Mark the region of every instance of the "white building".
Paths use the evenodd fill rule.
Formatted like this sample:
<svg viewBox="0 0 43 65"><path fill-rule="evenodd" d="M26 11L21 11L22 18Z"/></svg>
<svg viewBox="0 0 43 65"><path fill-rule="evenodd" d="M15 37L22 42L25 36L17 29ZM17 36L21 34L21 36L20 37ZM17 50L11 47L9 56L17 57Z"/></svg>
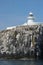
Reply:
<svg viewBox="0 0 43 65"><path fill-rule="evenodd" d="M32 12L30 12L28 17L26 18L28 18L27 22L20 26L31 25L29 26L34 25L38 25L43 24L39 22L35 22L35 18ZM11 26L13 27L7 27L7 29L12 29L17 27L15 26Z"/></svg>

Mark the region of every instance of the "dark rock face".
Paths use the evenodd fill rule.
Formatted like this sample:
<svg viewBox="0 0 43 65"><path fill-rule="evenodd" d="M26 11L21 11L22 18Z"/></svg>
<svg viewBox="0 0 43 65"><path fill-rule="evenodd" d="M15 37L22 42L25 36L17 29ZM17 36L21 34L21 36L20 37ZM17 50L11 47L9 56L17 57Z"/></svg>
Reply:
<svg viewBox="0 0 43 65"><path fill-rule="evenodd" d="M43 57L43 26L39 25L34 25L36 26L32 25L34 26L23 26L17 27L14 29L1 31L0 34L0 57L3 57L3 55L7 57L10 56L15 58L18 57L18 58L23 57Z"/></svg>

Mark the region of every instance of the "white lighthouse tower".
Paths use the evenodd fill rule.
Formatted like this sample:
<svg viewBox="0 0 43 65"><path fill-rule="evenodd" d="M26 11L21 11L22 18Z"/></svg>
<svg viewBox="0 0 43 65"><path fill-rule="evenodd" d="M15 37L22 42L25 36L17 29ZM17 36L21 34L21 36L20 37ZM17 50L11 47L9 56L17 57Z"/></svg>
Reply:
<svg viewBox="0 0 43 65"><path fill-rule="evenodd" d="M35 18L32 12L30 12L28 18L27 16L28 19L26 23L23 24L25 25L36 25L38 23L35 22Z"/></svg>

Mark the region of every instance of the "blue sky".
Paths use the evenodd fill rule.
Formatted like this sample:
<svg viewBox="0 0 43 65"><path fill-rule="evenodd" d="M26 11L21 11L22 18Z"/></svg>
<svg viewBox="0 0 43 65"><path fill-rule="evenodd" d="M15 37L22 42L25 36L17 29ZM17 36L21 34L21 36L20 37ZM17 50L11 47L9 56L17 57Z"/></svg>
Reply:
<svg viewBox="0 0 43 65"><path fill-rule="evenodd" d="M36 21L38 21L43 22L43 0L0 0L0 30L6 29L6 27L18 25L25 23L27 20L27 16L28 16L30 11L33 12L34 16L36 17Z"/></svg>

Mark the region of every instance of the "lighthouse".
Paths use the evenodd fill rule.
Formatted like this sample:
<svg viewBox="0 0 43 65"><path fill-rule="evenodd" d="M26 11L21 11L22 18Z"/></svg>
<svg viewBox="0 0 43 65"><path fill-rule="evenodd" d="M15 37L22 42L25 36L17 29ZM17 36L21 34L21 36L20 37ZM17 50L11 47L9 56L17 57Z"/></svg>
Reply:
<svg viewBox="0 0 43 65"><path fill-rule="evenodd" d="M30 25L28 26L36 25L40 25L41 24L42 26L42 23L39 22L35 22L35 18L32 12L30 12L28 18L27 16L27 20L24 24L20 25L17 26L23 26ZM12 29L17 27L15 26L10 26L12 27L7 27L7 29Z"/></svg>
<svg viewBox="0 0 43 65"><path fill-rule="evenodd" d="M35 18L32 12L30 12L28 17L27 18L27 22L23 24L26 25L37 25L36 21L35 23Z"/></svg>

